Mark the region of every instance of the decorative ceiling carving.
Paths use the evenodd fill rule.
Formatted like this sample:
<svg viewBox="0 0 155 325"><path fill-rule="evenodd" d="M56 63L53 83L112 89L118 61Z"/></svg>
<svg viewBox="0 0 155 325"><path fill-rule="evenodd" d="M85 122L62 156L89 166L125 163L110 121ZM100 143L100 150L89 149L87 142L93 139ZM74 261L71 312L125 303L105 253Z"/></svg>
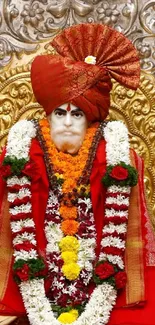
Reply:
<svg viewBox="0 0 155 325"><path fill-rule="evenodd" d="M33 56L40 51L44 51L51 38L60 30L74 24L78 24L82 22L98 22L110 25L126 35L134 44L139 52L141 60L141 68L147 72L155 73L155 43L154 39L155 33L155 1L137 0L109 0L107 1L99 0L15 0L0 0L0 67L8 69L11 66L16 66L24 57L24 62L28 63Z"/></svg>

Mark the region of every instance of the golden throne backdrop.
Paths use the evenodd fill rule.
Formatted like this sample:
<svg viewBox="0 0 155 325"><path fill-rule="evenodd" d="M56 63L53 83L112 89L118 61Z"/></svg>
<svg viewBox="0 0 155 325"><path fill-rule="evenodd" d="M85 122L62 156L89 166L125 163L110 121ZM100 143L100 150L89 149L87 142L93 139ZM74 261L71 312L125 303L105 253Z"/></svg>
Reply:
<svg viewBox="0 0 155 325"><path fill-rule="evenodd" d="M95 0L81 1L83 0L61 0L57 1L43 0L32 1L16 0L2 0L0 3L0 64L1 71L0 78L0 148L4 146L8 132L12 124L21 119L41 118L44 114L42 109L37 103L33 95L30 80L30 66L34 56L41 53L48 53L52 52L49 42L54 35L67 26L83 22L98 22L108 24L122 32L133 42L140 54L141 64L142 70L140 87L136 92L125 88L114 82L111 94L111 105L109 119L123 120L127 125L130 135L130 139L131 145L145 161L145 181L148 200L152 215L152 221L155 225L155 108L154 65L155 54L154 49L154 43L155 28L153 22L152 13L155 9L155 1L137 0L115 1L114 5L112 0L107 1Z"/></svg>

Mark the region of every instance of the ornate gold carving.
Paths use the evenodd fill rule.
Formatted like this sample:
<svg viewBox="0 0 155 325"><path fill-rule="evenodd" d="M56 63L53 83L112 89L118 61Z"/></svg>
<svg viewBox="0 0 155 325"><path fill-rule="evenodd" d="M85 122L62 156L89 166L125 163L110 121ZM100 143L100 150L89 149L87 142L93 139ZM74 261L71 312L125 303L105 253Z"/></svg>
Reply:
<svg viewBox="0 0 155 325"><path fill-rule="evenodd" d="M150 79L144 74L141 75L141 80L139 89L135 91L127 89L115 82L113 84L113 88L111 96L111 106L109 118L115 120L121 119L127 125L130 135L130 141L131 147L135 149L138 154L144 159L145 163L145 182L147 193L148 201L155 217L155 204L154 206L155 198L155 100L154 102L155 95L154 78Z"/></svg>
<svg viewBox="0 0 155 325"><path fill-rule="evenodd" d="M26 65L12 69L6 72L0 76L0 138L1 146L3 146L5 142L8 131L13 124L17 121L21 119L28 118L36 118L44 116L44 112L37 103L33 95L30 79L30 65Z"/></svg>
<svg viewBox="0 0 155 325"><path fill-rule="evenodd" d="M155 95L155 89L153 85L154 78L149 77L143 73L141 76L141 81L139 89L135 91L128 89L113 81L113 89L111 95L111 107L109 117L114 120L118 120L119 119L124 121L129 129L131 141L131 146L136 150L138 154L144 158L145 162L145 179L148 198L150 205L155 216L155 207L154 203L155 199L155 103L154 99ZM0 143L1 147L5 144L8 131L13 124L20 119L42 118L44 115L43 109L37 104L32 91L30 80L30 65L23 65L23 66L12 69L0 75Z"/></svg>
<svg viewBox="0 0 155 325"><path fill-rule="evenodd" d="M104 0L53 0L2 0L0 3L0 68L17 66L19 60L23 60L21 64L28 63L35 53L44 51L47 43L60 30L74 24L78 24L84 22L95 22L104 23L110 25L124 34L133 42L139 52L141 60L141 66L143 70L154 73L155 59L155 49L154 40L155 32L154 15L155 1L137 0L126 0L122 1L118 0Z"/></svg>

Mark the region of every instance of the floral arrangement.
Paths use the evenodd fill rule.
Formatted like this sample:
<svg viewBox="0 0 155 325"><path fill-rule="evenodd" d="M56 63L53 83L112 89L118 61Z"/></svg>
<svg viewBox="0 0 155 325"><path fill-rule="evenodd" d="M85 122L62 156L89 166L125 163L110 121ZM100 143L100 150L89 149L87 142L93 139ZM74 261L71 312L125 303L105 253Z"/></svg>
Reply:
<svg viewBox="0 0 155 325"><path fill-rule="evenodd" d="M14 257L13 272L15 280L19 283L25 280L45 277L47 271L46 264L41 256L38 255L35 231L35 227L32 214L31 191L31 178L34 173L35 167L29 160L29 150L32 138L36 137L36 132L34 125L31 121L21 121L16 123L10 131L8 138L8 142L6 150L6 153L0 173L6 179L8 191L8 200L10 204L11 225L14 253Z"/></svg>
<svg viewBox="0 0 155 325"><path fill-rule="evenodd" d="M136 184L137 175L135 170L130 166L128 137L126 127L120 122L110 122L105 125L96 125L89 128L83 144L77 156L72 156L58 152L50 139L50 131L47 122L43 120L38 124L31 121L20 121L12 128L9 135L6 156L1 171L6 180L9 191L8 198L10 203L11 225L13 237L14 256L15 262L13 267L16 280L21 282L19 286L31 325L75 323L73 325L94 324L97 318L99 324L107 324L117 296L117 290L124 287L126 282L126 275L124 267L124 255L127 226L130 186ZM32 215L31 192L31 180L35 166L31 165L29 150L32 139L37 134L44 152L47 170L51 186L46 210L45 223L45 233L47 241L46 254L46 262L38 255L34 221ZM105 204L105 217L102 235L100 255L97 260L95 252L96 242L96 233L90 193L89 178L97 147L102 135L106 138L106 147L107 170L103 178L104 184L107 188ZM51 284L49 299L46 297L43 278L46 273ZM95 283L93 291L89 291L91 282ZM68 180L72 172L72 181ZM4 165L8 167L4 172Z"/></svg>
<svg viewBox="0 0 155 325"><path fill-rule="evenodd" d="M107 166L107 169L105 174L103 178L102 177L102 181L105 187L108 187L112 185L129 186L135 186L137 183L138 178L138 174L136 169L130 165L125 164L124 162L120 162L120 164L115 165L111 165Z"/></svg>

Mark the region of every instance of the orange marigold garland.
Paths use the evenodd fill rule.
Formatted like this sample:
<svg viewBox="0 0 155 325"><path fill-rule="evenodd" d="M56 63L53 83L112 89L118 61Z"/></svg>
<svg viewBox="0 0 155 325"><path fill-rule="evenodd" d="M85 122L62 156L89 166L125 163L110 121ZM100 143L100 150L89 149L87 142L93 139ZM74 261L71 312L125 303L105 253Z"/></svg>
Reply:
<svg viewBox="0 0 155 325"><path fill-rule="evenodd" d="M81 186L79 186L78 190L76 189L78 181L85 167L86 163L89 159L89 152L99 124L98 123L94 124L87 129L86 135L83 144L79 150L78 154L74 156L57 150L57 149L51 139L49 123L47 119L42 119L39 123L42 135L45 142L50 162L53 168L54 176L59 183L60 179L62 183L62 195L63 199L61 202L59 211L61 216L64 220L62 223L61 228L65 235L74 235L77 233L79 226L79 222L72 220L77 218L77 208L75 207L77 200L76 193L86 189Z"/></svg>
<svg viewBox="0 0 155 325"><path fill-rule="evenodd" d="M87 129L86 135L82 146L75 157L57 150L53 142L51 141L50 128L47 120L43 120L39 122L38 134L38 138L45 154L45 161L48 174L51 185L51 200L47 208L47 212L45 232L47 235L47 241L51 240L48 248L52 247L52 251L47 249L47 260L51 271L49 276L53 276L51 291L55 294L49 299L59 306L63 306L64 293L66 291L66 301L65 306L67 307L70 302L73 298L71 291L72 285L78 286L85 288L85 293L81 292L75 305L82 305L83 301L87 301L89 296L87 285L92 277L93 264L96 258L95 253L96 232L95 228L90 195L90 188L89 179L93 162L98 144L102 136L103 126L104 122L99 125L98 123ZM54 238L54 232L57 230L56 243L49 238ZM83 214L87 209L87 218L83 221ZM76 239L78 247L75 251L73 243ZM63 290L58 289L57 283L61 282L60 286L63 286ZM87 255L89 256L89 263L86 263ZM59 247L59 254L56 247L57 242ZM64 239L67 244L66 249L64 246ZM68 280L72 282L69 286ZM50 222L53 229L50 229ZM58 228L56 230L54 223ZM55 275L55 268L57 270ZM57 203L55 203L58 197ZM84 239L84 242L80 240Z"/></svg>
<svg viewBox="0 0 155 325"><path fill-rule="evenodd" d="M66 220L62 222L61 227L62 230L65 235L69 235L72 236L76 234L79 226L79 223L77 221L73 220Z"/></svg>
<svg viewBox="0 0 155 325"><path fill-rule="evenodd" d="M69 206L69 207L63 204L63 206L62 204L59 210L61 215L64 220L71 219L76 219L77 217L77 210L75 206Z"/></svg>
<svg viewBox="0 0 155 325"><path fill-rule="evenodd" d="M83 171L87 160L88 160L89 152L90 148L92 144L92 141L95 135L97 128L99 124L98 123L94 124L87 129L87 131L83 144L80 149L77 155L73 156L69 154L59 151L57 149L54 144L51 140L50 129L49 123L47 119L42 119L39 123L43 137L46 143L46 145L50 160L54 168L54 172L62 174L65 181L64 182L62 186L62 189L63 193L67 193L71 191L76 187L77 183L77 181L82 174Z"/></svg>

